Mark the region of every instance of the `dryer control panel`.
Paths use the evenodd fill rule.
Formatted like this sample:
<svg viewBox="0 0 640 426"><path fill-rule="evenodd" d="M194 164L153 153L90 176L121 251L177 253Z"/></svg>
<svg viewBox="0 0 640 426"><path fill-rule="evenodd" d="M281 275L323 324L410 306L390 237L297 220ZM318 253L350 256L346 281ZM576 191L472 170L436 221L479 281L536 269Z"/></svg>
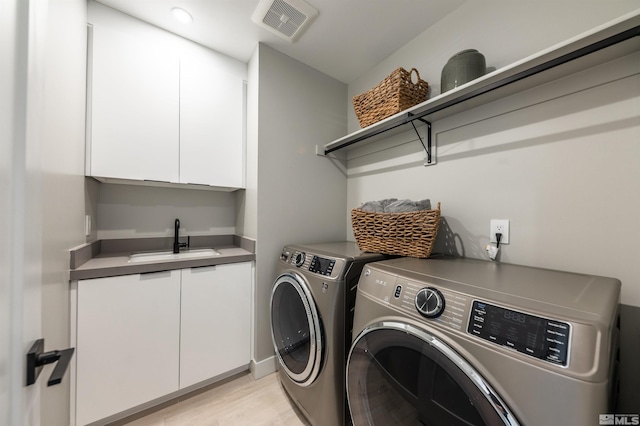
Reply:
<svg viewBox="0 0 640 426"><path fill-rule="evenodd" d="M428 321L432 324L455 330L492 343L562 367L567 367L569 363L572 327L569 323L526 313L479 300L472 296L454 291L436 283L416 282L397 275L387 274L372 268L366 268L360 280L358 291L366 294L384 304L391 306L412 317Z"/></svg>
<svg viewBox="0 0 640 426"><path fill-rule="evenodd" d="M568 365L570 335L571 329L570 324L508 309L481 301L475 300L473 304L467 331L471 334L491 342L546 361L564 366Z"/></svg>
<svg viewBox="0 0 640 426"><path fill-rule="evenodd" d="M461 332L465 331L466 323L470 310L470 298L466 295L438 286L406 279L406 278L381 272L372 268L365 268L358 285L358 291L363 293L408 315L417 319L425 319L441 326Z"/></svg>

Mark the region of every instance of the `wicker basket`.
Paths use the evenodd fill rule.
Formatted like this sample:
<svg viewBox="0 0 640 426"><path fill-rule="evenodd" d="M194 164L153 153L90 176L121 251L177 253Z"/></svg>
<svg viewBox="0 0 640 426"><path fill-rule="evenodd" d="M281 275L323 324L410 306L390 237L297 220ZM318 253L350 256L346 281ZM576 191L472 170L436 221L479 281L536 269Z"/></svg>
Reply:
<svg viewBox="0 0 640 426"><path fill-rule="evenodd" d="M352 226L357 245L361 251L423 258L429 257L437 234L440 220L440 202L435 209L401 213L385 213L369 212L358 209L351 209Z"/></svg>
<svg viewBox="0 0 640 426"><path fill-rule="evenodd" d="M364 93L353 97L353 105L360 124L363 128L375 123L395 114L427 100L428 98L429 87L427 81L421 80L417 69L412 68L410 72L400 67L395 70L375 87ZM412 73L415 72L417 77L417 83L412 83Z"/></svg>

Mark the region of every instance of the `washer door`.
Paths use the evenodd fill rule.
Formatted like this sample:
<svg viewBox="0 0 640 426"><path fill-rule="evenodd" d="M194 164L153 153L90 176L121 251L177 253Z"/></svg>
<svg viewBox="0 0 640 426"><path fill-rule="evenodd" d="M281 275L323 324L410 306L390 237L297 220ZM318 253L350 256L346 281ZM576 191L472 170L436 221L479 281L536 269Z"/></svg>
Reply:
<svg viewBox="0 0 640 426"><path fill-rule="evenodd" d="M430 426L455 425L517 425L515 418L498 396L476 370L447 345L437 338L408 324L396 322L382 322L366 328L356 339L350 351L347 368L347 388L348 400L354 425L414 425L418 424Z"/></svg>
<svg viewBox="0 0 640 426"><path fill-rule="evenodd" d="M271 324L273 344L281 366L290 378L302 386L308 386L317 378L320 368L323 343L320 322L316 307L308 287L303 278L296 274L287 274L279 275L274 285L271 297Z"/></svg>

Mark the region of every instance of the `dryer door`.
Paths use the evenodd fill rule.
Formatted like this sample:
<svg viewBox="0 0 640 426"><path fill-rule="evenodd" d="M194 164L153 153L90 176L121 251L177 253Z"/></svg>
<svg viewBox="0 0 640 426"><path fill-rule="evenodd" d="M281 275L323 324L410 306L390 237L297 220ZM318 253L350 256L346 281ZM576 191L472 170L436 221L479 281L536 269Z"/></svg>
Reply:
<svg viewBox="0 0 640 426"><path fill-rule="evenodd" d="M291 273L279 275L274 285L271 298L271 323L273 344L281 366L290 378L302 386L309 386L317 377L319 372L323 348L323 339L321 331L320 321L314 301L307 284L301 276Z"/></svg>
<svg viewBox="0 0 640 426"><path fill-rule="evenodd" d="M515 418L503 402L476 370L447 345L437 338L422 330L401 322L382 322L366 328L355 340L349 355L347 370L347 388L348 400L354 425L414 425L419 424L429 426L456 425L517 425Z"/></svg>

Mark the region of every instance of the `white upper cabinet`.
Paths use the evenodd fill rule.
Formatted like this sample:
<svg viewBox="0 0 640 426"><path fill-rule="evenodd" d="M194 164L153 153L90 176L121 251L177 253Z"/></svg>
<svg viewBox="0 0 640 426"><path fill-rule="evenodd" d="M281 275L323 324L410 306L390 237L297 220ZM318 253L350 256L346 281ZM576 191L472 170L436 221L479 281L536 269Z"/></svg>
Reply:
<svg viewBox="0 0 640 426"><path fill-rule="evenodd" d="M100 26L94 28L91 64L90 113L90 163L88 168L93 176L140 180L179 182L179 98L179 59L145 38Z"/></svg>
<svg viewBox="0 0 640 426"><path fill-rule="evenodd" d="M244 84L242 77L244 63L234 67L214 55L194 49L190 55L182 54L180 61L180 180L184 183L194 183L233 187L244 187L244 172L243 114Z"/></svg>
<svg viewBox="0 0 640 426"><path fill-rule="evenodd" d="M95 3L91 2L89 10L90 34L86 174L104 181L120 181L126 183L140 183L148 181L204 185L213 189L231 190L244 187L244 117L246 64Z"/></svg>

